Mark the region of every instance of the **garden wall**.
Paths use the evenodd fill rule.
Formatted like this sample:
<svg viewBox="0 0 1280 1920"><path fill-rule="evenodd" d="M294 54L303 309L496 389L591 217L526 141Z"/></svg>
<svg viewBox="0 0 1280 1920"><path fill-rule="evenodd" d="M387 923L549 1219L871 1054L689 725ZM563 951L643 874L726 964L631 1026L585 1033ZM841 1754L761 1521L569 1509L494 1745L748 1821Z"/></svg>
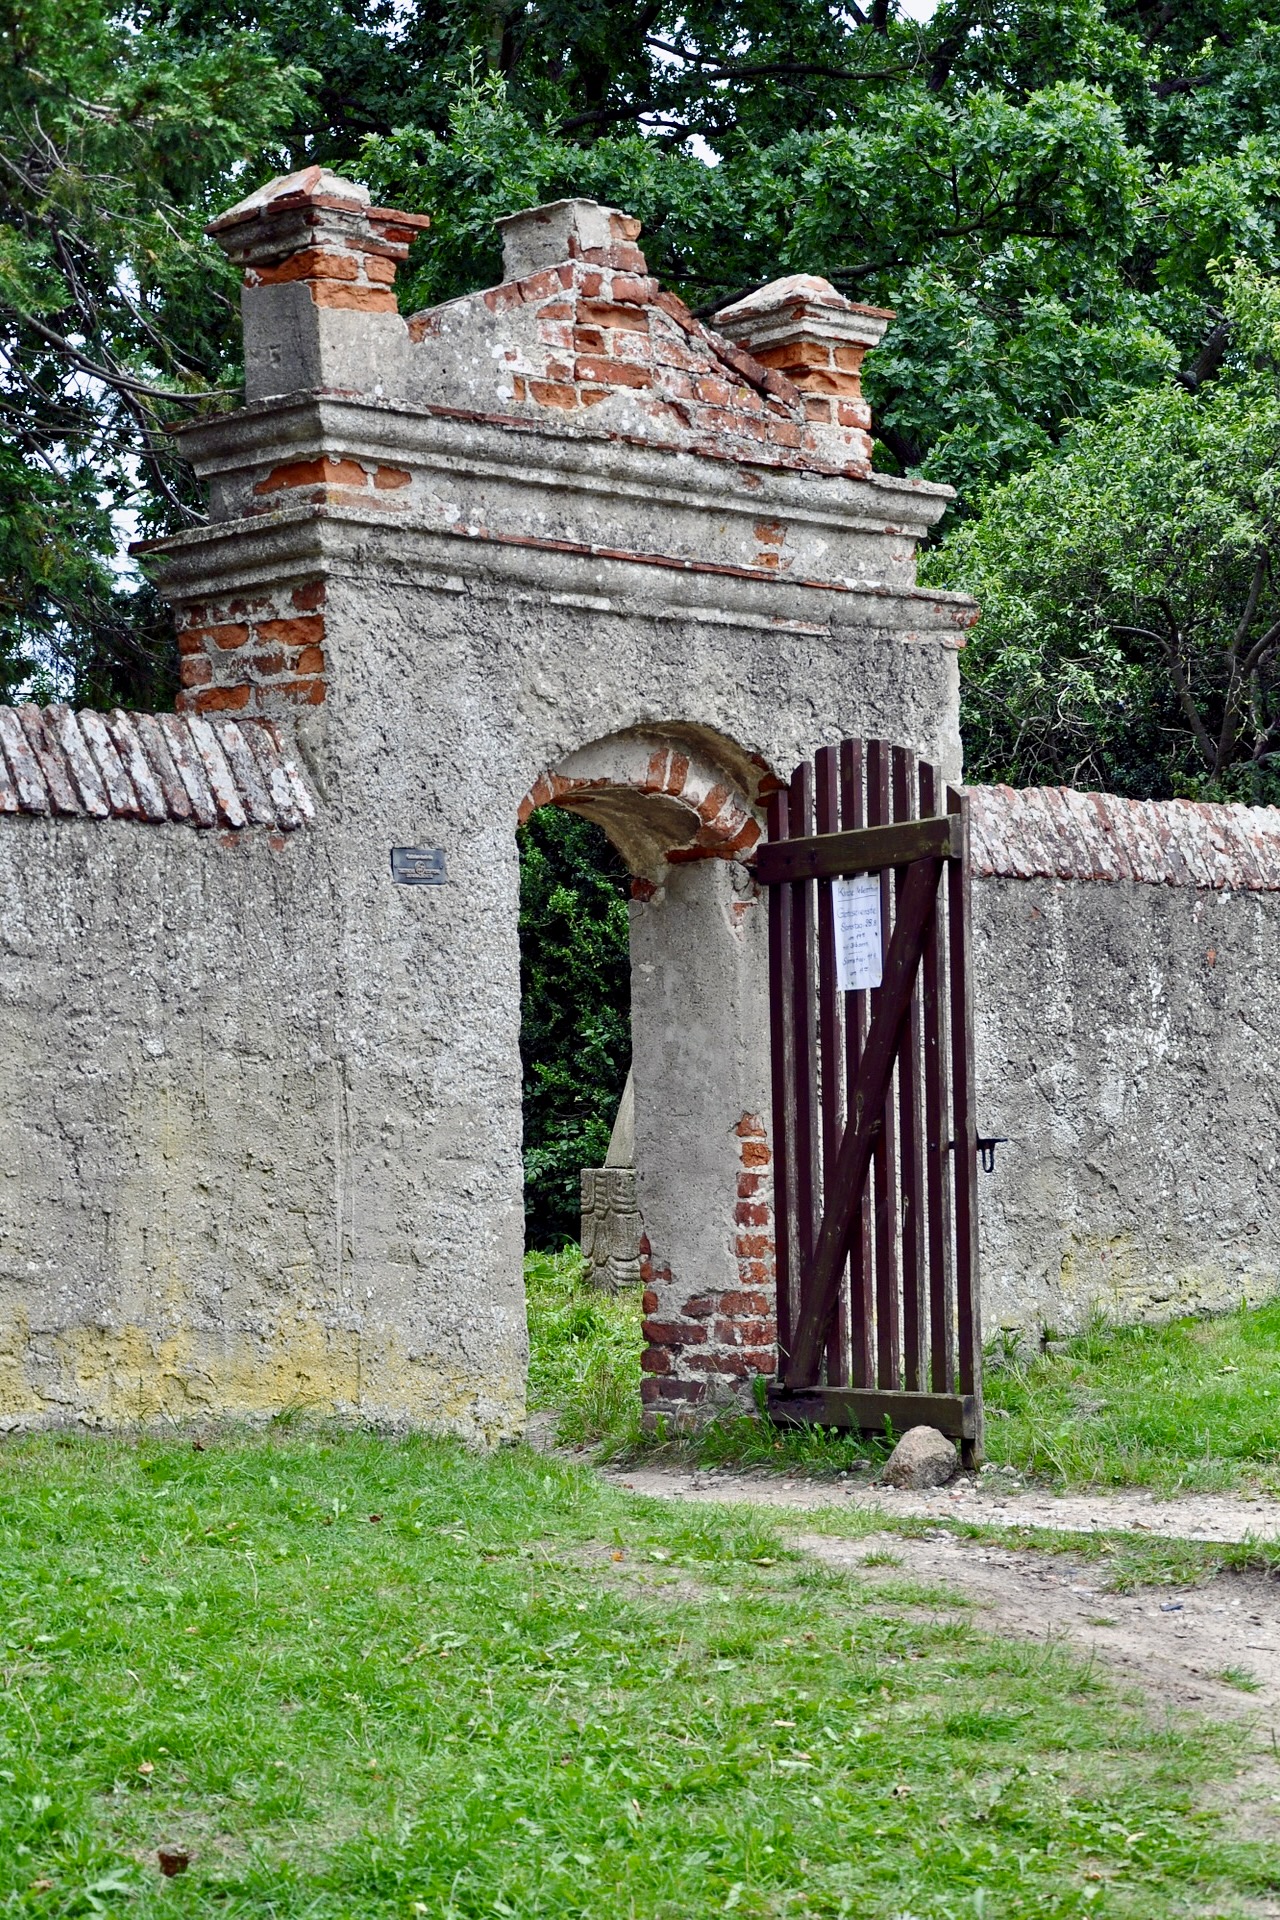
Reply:
<svg viewBox="0 0 1280 1920"><path fill-rule="evenodd" d="M992 1175L980 1175L984 1316L988 1337L1003 1327L1052 1331L1079 1328L1094 1311L1128 1323L1256 1301L1280 1291L1280 1210L1275 1203L1280 1137L1280 1026L1275 985L1280 976L1280 814L1270 809L1127 801L1065 790L972 789L979 1128L1005 1137Z"/></svg>
<svg viewBox="0 0 1280 1920"><path fill-rule="evenodd" d="M676 1363L655 1338L649 1404L683 1412L771 1365L767 993L763 908L747 863L778 774L844 734L884 734L959 772L957 651L975 612L966 597L916 587L915 548L946 507L947 489L873 473L858 367L888 321L811 278L779 282L736 308L732 339L705 327L648 274L633 219L587 202L563 202L504 221L504 283L406 319L392 282L422 219L371 206L367 189L312 167L254 194L212 229L243 270L247 405L184 428L182 445L206 491L211 517L153 548L149 562L175 611L183 688L169 726L223 788L195 818L152 795L161 765L131 762L149 723L0 708L0 1351L0 1421L123 1421L189 1412L256 1416L295 1406L497 1440L522 1430L525 1381L517 820L551 802L599 819L631 867L637 1182L653 1328L684 1329ZM313 815L292 829L232 793L267 725L305 778Z"/></svg>
<svg viewBox="0 0 1280 1920"><path fill-rule="evenodd" d="M957 652L976 611L965 598L916 586L915 548L944 510L948 490L873 473L858 368L888 319L804 275L762 289L707 328L648 276L632 219L587 202L560 202L504 221L504 284L405 320L391 282L421 221L370 205L366 190L313 168L254 194L213 229L243 269L248 405L185 428L182 443L210 499L210 521L160 543L151 561L174 608L183 673L178 713L156 717L0 709L0 1423L117 1422L195 1412L251 1416L299 1406L494 1440L520 1432L525 1408L517 821L545 803L571 807L605 826L630 867L637 1194L646 1300L645 1404L656 1414L742 1401L775 1361L766 916L750 865L768 795L824 742L878 735L959 773ZM1275 1290L1280 1261L1272 1209L1278 1051L1269 1014L1280 908L1275 816L992 791L973 798L982 1129L1010 1138L983 1190L988 1325L1071 1325L1096 1306L1121 1318L1218 1304Z"/></svg>

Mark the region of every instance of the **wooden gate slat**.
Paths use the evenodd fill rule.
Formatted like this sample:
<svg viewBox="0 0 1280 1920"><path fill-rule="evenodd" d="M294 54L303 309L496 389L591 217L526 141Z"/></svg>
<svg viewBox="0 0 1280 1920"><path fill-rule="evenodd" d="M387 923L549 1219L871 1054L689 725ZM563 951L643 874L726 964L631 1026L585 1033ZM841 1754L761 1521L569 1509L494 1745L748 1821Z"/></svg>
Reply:
<svg viewBox="0 0 1280 1920"><path fill-rule="evenodd" d="M892 1084L885 1085L883 1123L874 1144L872 1207L875 1267L876 1383L881 1389L900 1389L900 1288L898 1266L896 1128ZM887 825L891 818L891 770L889 746L881 740L870 741L867 754L867 810L869 826ZM880 875L882 951L889 952L893 919L893 876L885 871ZM870 995L871 1021L873 1028L884 988Z"/></svg>
<svg viewBox="0 0 1280 1920"><path fill-rule="evenodd" d="M796 1312L803 1320L816 1231L815 1049L813 990L811 963L814 928L812 882L791 884L791 1004L793 1012L793 1042L791 1051L793 1151L790 1169L794 1195ZM812 834L812 778L809 763L800 764L789 789L789 838Z"/></svg>
<svg viewBox="0 0 1280 1920"><path fill-rule="evenodd" d="M921 941L938 886L942 862L927 858L909 868L884 967L882 984L864 1048L859 1079L850 1096L848 1124L831 1180L832 1198L824 1214L803 1306L794 1331L787 1384L794 1387L813 1385L854 1227L858 1200L877 1139L883 1134L894 1065L917 974Z"/></svg>
<svg viewBox="0 0 1280 1920"><path fill-rule="evenodd" d="M900 1167L903 1389L917 1391L928 1377L924 1349L927 1316L925 1276L924 1175L919 1066L921 1047L920 998L918 984L911 997L904 1042L897 1065ZM911 819L919 800L914 777L915 757L902 747L892 748L892 800L895 823ZM896 876L895 894L900 897L903 883L901 871Z"/></svg>
<svg viewBox="0 0 1280 1920"><path fill-rule="evenodd" d="M769 895L768 930L773 1177L775 1233L776 1317L781 1372L785 1370L790 1349L792 1282L790 1250L791 1195L789 1167L793 1149L788 1108L791 1077L787 1038L790 1002L791 886L774 886ZM768 802L767 823L771 841L784 840L790 820L786 791L774 793Z"/></svg>
<svg viewBox="0 0 1280 1920"><path fill-rule="evenodd" d="M874 1302L871 1231L869 1205L865 1193L860 1197L849 1259L850 1374L855 1387L868 1388L874 1384ZM859 740L845 740L840 748L840 799L841 827L847 831L861 831L865 826L865 773L863 743ZM845 995L845 1094L857 1084L868 1019L868 995L862 990Z"/></svg>
<svg viewBox="0 0 1280 1920"><path fill-rule="evenodd" d="M946 906L940 890L926 933L921 965L926 1200L928 1252L928 1309L929 1383L935 1394L952 1392L955 1380L950 1279L950 1191L951 1162L948 1150L946 1098L946 1004L941 989L941 936ZM936 768L924 762L919 767L921 815L935 813L940 803L942 787Z"/></svg>

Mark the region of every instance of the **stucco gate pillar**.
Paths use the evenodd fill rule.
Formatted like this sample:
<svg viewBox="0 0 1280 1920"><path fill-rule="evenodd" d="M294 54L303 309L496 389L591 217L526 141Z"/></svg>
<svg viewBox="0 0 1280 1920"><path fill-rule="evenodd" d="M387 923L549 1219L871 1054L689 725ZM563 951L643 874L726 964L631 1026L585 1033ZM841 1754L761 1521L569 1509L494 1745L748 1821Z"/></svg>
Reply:
<svg viewBox="0 0 1280 1920"><path fill-rule="evenodd" d="M969 603L915 587L914 549L943 508L946 490L874 474L857 367L887 321L808 277L774 283L707 329L649 275L633 219L586 201L565 201L504 219L505 282L406 319L398 313L392 281L420 222L370 205L364 188L315 169L273 183L213 224L214 237L244 270L246 406L184 430L183 446L209 491L209 525L161 543L157 568L179 622L185 711L270 716L290 732L317 794L307 856L331 974L335 1097L319 1125L333 1174L331 1261L359 1343L358 1411L496 1437L521 1426L524 1379L516 824L521 810L552 800L596 813L631 864L637 1155L647 1248L649 1407L684 1412L773 1364L764 917L748 864L769 786L825 740L882 734L959 771L956 658ZM392 849L429 849L442 884L397 884Z"/></svg>

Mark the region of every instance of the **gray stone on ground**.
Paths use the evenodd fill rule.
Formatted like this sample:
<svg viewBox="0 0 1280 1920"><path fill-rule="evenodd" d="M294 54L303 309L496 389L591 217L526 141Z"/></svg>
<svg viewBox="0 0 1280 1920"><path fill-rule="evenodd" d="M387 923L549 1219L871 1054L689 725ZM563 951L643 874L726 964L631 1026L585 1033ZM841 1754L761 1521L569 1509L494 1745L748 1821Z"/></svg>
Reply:
<svg viewBox="0 0 1280 1920"><path fill-rule="evenodd" d="M881 1474L882 1483L897 1488L919 1490L948 1484L958 1472L960 1463L955 1447L939 1430L921 1424L908 1430L897 1443Z"/></svg>

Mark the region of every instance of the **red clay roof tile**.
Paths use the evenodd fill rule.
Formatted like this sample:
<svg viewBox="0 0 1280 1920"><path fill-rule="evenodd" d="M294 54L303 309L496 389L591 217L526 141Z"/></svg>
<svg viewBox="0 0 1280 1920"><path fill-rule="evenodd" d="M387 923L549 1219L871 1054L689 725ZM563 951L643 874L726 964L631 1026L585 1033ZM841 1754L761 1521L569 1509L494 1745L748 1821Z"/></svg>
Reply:
<svg viewBox="0 0 1280 1920"><path fill-rule="evenodd" d="M270 721L251 717L220 723L188 715L82 711L55 704L47 708L0 706L0 812L140 820L156 824L186 823L204 828L262 826L290 832L315 819L315 803L276 727Z"/></svg>
<svg viewBox="0 0 1280 1920"><path fill-rule="evenodd" d="M1016 789L997 786L969 788L973 870L980 876L1108 881L1129 878L1140 882L1225 891L1280 891L1280 809L1173 801L1141 801L1062 788Z"/></svg>

